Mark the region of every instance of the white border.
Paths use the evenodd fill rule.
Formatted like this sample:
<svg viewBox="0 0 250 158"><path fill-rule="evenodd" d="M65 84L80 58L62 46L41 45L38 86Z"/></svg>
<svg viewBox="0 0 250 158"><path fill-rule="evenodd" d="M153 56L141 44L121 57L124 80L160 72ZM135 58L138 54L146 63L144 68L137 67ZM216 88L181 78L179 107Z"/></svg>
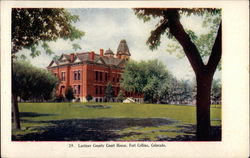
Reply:
<svg viewBox="0 0 250 158"><path fill-rule="evenodd" d="M249 5L248 1L170 1L166 2L162 1L137 1L133 2L129 1L79 1L76 2L72 1L36 1L38 2L30 1L1 1L1 80L1 140L2 156L5 157L247 157L249 154L249 66ZM211 7L222 8L223 30L223 47L222 78L223 90L222 135L222 142L166 142L166 148L114 148L110 149L104 148L68 148L68 142L11 142L11 127L10 123L11 109L11 95L10 59L11 51L10 43L11 39L10 28L11 20L10 16L12 7L50 7L79 8L123 8L146 7L206 7ZM78 144L76 141L74 144Z"/></svg>

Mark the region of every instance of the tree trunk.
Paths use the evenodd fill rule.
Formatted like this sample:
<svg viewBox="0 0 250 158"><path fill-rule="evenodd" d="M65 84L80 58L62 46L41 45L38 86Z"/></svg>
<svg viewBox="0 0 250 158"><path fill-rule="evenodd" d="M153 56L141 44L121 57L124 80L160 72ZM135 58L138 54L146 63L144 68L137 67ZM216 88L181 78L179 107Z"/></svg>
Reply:
<svg viewBox="0 0 250 158"><path fill-rule="evenodd" d="M12 94L12 109L13 115L14 129L21 129L20 121L19 114L18 102L17 97L16 95Z"/></svg>
<svg viewBox="0 0 250 158"><path fill-rule="evenodd" d="M197 124L197 128L196 132L197 140L202 141L206 141L211 140L210 135L210 96L212 80L213 77L206 75L202 74L204 75L199 75L195 78L197 78L197 99L196 106L197 106L196 110Z"/></svg>
<svg viewBox="0 0 250 158"><path fill-rule="evenodd" d="M14 126L13 128L16 129L21 129L19 114L18 101L17 95L14 92L14 81L13 83L14 72L13 68L14 66L13 62L14 62L13 60L14 56L12 56L11 61L12 65L11 63L11 69L12 85L12 110L13 116L12 114Z"/></svg>

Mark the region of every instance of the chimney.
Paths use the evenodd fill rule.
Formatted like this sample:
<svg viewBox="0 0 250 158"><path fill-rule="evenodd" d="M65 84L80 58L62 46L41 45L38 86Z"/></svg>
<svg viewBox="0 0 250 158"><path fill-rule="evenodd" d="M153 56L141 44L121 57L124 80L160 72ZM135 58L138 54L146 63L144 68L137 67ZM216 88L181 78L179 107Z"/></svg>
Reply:
<svg viewBox="0 0 250 158"><path fill-rule="evenodd" d="M102 49L100 49L100 56L103 56L104 52L104 50Z"/></svg>
<svg viewBox="0 0 250 158"><path fill-rule="evenodd" d="M89 54L89 58L90 60L94 60L95 53L93 52L95 51L91 51Z"/></svg>
<svg viewBox="0 0 250 158"><path fill-rule="evenodd" d="M75 54L73 53L71 53L70 56L70 60L72 63L75 57Z"/></svg>

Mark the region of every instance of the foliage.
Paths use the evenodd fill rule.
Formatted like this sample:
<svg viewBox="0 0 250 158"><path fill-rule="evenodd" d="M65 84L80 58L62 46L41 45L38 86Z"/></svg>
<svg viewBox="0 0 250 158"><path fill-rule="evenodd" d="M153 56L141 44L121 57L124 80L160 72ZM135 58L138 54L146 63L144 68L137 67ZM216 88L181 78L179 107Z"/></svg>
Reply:
<svg viewBox="0 0 250 158"><path fill-rule="evenodd" d="M55 61L59 60L60 56L56 55L53 57L54 62Z"/></svg>
<svg viewBox="0 0 250 158"><path fill-rule="evenodd" d="M219 9L209 9L203 8L205 9L178 9L178 10L180 17L177 17L180 19L185 16L198 16L203 17L203 21L202 26L208 28L209 31L205 34L198 34L191 30L186 28L185 30L194 44L195 44L197 48L200 53L203 60L207 59L206 57L210 55L214 44L217 33L218 28L221 21L221 10ZM164 17L164 12L168 9L147 9L139 8L134 10L137 17L144 20L144 22L151 20L153 18L161 18L158 23L155 30L151 31L151 35L148 39L147 44L150 48L152 50L157 49L157 48L161 43L161 36L165 34L170 40L171 38L171 42L167 43L168 49L167 47L167 52L171 53L176 52L177 52L177 57L181 58L185 56L184 53L182 46L179 43L171 34L169 31L169 25L165 16Z"/></svg>
<svg viewBox="0 0 250 158"><path fill-rule="evenodd" d="M107 85L105 92L105 96L108 101L110 101L110 98L111 100L114 96L114 92L113 87L111 82L108 82Z"/></svg>
<svg viewBox="0 0 250 158"><path fill-rule="evenodd" d="M192 88L189 82L185 80L181 80L180 82L179 80L179 84L180 90L178 96L179 94L179 99L180 103L189 103L189 102L194 100L192 92Z"/></svg>
<svg viewBox="0 0 250 158"><path fill-rule="evenodd" d="M30 63L23 61L15 61L17 62L13 62L12 91L15 95L19 96L21 99L26 100L36 99L43 100L48 100L52 98L54 88L55 88L58 82L58 79L46 70L34 67Z"/></svg>
<svg viewBox="0 0 250 158"><path fill-rule="evenodd" d="M94 98L92 96L88 94L86 97L86 99L88 102Z"/></svg>
<svg viewBox="0 0 250 158"><path fill-rule="evenodd" d="M121 80L121 87L125 89L126 91L130 91L138 93L141 93L144 85L144 79L143 81L144 75L143 66L142 66L144 63L139 64L138 62L130 60L130 61L126 63L124 72L123 72Z"/></svg>
<svg viewBox="0 0 250 158"><path fill-rule="evenodd" d="M167 70L165 66L160 61L156 60L152 60L148 61L144 61L138 62L134 61L130 61L126 64L124 72L122 76L121 86L127 91L132 91L138 93L142 93L144 94L144 98L146 101L155 102L161 99L164 95L165 87L164 89L166 83L167 85L168 80L171 76L171 75Z"/></svg>
<svg viewBox="0 0 250 158"><path fill-rule="evenodd" d="M149 61L144 61L140 62L130 61L126 64L125 70L122 76L121 85L126 91L135 91L138 93L144 93L144 100L147 101L154 102L163 100L163 99L169 103L172 102L176 103L183 104L193 100L192 88L189 82L184 80L178 81L165 67L162 63L157 60L153 60Z"/></svg>
<svg viewBox="0 0 250 158"><path fill-rule="evenodd" d="M74 92L72 87L70 86L66 89L65 96L68 101L72 101L75 97L74 96Z"/></svg>
<svg viewBox="0 0 250 158"><path fill-rule="evenodd" d="M121 102L125 99L125 95L123 90L120 90L118 94L117 99L120 103Z"/></svg>
<svg viewBox="0 0 250 158"><path fill-rule="evenodd" d="M212 90L211 97L213 102L221 102L221 95L222 91L221 82L220 80L214 80L212 84L212 88L211 92Z"/></svg>
<svg viewBox="0 0 250 158"><path fill-rule="evenodd" d="M171 78L169 82L170 83L167 90L165 97L166 98L164 98L167 103L176 104L190 104L194 99L193 92L193 88L189 81L184 80L180 80L180 81L175 78Z"/></svg>
<svg viewBox="0 0 250 158"><path fill-rule="evenodd" d="M59 96L55 96L55 100L53 101L60 102L64 102L65 101L65 97L61 94Z"/></svg>
<svg viewBox="0 0 250 158"><path fill-rule="evenodd" d="M41 45L47 54L52 54L53 52L49 47L47 42L51 41L55 41L59 38L63 38L64 40L68 39L72 41L76 39L80 39L85 33L79 30L71 24L78 21L80 17L70 14L67 10L59 8L55 9L47 8L13 8L12 11L12 40L11 38L12 44L12 54L17 52L23 48L27 48L27 49L31 50L31 56L34 57L40 55L41 51L37 50L38 45Z"/></svg>
<svg viewBox="0 0 250 158"><path fill-rule="evenodd" d="M72 46L75 51L80 50L82 49L80 45L76 43L72 44Z"/></svg>

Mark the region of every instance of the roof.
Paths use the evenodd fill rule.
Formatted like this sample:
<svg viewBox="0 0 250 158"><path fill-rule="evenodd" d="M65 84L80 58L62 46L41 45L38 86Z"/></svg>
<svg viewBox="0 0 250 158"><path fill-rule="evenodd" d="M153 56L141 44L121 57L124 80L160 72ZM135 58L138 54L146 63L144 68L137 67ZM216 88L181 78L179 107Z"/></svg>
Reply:
<svg viewBox="0 0 250 158"><path fill-rule="evenodd" d="M107 65L110 65L119 66L120 64L121 63L125 60L121 59L120 59L112 57L107 57L103 56L105 57L101 57Z"/></svg>
<svg viewBox="0 0 250 158"><path fill-rule="evenodd" d="M82 61L88 61L89 57L89 53L91 52L85 52L83 53L77 53L76 56L77 57Z"/></svg>
<svg viewBox="0 0 250 158"><path fill-rule="evenodd" d="M121 40L119 45L117 49L117 55L124 55L131 56L129 49L127 45L126 40L122 39L124 40Z"/></svg>
<svg viewBox="0 0 250 158"><path fill-rule="evenodd" d="M57 60L52 60L48 67L48 68L53 67L65 65L72 64L72 65L78 63L92 63L100 65L109 66L122 67L121 65L124 61L124 59L122 59L106 56L101 56L98 54L94 54L94 60L91 60L90 57L91 52L85 52L81 53L77 53L73 54L74 53L68 54L62 54L60 58ZM72 61L71 60L71 55L74 55L74 57Z"/></svg>
<svg viewBox="0 0 250 158"><path fill-rule="evenodd" d="M113 51L109 48L109 49L105 51L105 55L111 55L109 54L114 55Z"/></svg>
<svg viewBox="0 0 250 158"><path fill-rule="evenodd" d="M53 67L55 65L59 65L59 64L58 60L52 60L49 65L48 67Z"/></svg>

